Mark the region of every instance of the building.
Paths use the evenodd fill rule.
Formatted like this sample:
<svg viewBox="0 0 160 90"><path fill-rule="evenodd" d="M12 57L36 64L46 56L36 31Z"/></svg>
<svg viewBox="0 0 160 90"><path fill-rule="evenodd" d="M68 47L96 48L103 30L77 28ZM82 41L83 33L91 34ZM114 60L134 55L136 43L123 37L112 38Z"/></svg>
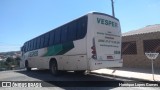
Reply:
<svg viewBox="0 0 160 90"><path fill-rule="evenodd" d="M0 61L2 61L3 60L0 56Z"/></svg>
<svg viewBox="0 0 160 90"><path fill-rule="evenodd" d="M155 24L157 25L149 25L143 28L136 30L135 30L125 33L122 34L123 38L122 36L122 55L124 62L124 67L129 67L146 68L151 68L151 60L150 60L145 56L145 52L156 52L160 53L160 24ZM154 68L160 68L160 54L154 62Z"/></svg>

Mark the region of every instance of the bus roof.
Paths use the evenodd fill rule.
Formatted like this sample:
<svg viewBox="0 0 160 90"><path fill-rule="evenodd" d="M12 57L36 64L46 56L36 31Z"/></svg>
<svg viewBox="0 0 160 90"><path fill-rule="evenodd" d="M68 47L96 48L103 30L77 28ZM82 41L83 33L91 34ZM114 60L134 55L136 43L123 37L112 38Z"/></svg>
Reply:
<svg viewBox="0 0 160 90"><path fill-rule="evenodd" d="M51 30L50 30L47 32L35 37L25 42L24 44L38 37L47 33L51 31L64 25L71 22L80 18L88 15L89 14L95 14L108 16L117 20L118 21L120 20L110 15L104 13L93 11L90 12L88 12L88 14L83 15L75 19L68 22L57 27Z"/></svg>
<svg viewBox="0 0 160 90"><path fill-rule="evenodd" d="M118 21L120 20L118 19L117 18L110 15L104 13L98 12L92 11L94 12L89 12L89 14L92 13L90 14L95 14L108 16L117 20Z"/></svg>

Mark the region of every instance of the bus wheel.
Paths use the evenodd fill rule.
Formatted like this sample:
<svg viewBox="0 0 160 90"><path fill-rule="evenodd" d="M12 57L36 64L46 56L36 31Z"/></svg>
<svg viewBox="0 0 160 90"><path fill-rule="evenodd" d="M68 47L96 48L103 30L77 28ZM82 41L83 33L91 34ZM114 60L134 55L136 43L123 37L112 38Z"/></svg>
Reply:
<svg viewBox="0 0 160 90"><path fill-rule="evenodd" d="M85 72L85 70L82 70L78 71L73 71L77 74L84 74Z"/></svg>
<svg viewBox="0 0 160 90"><path fill-rule="evenodd" d="M31 71L31 68L30 68L27 60L25 63L25 66L27 71Z"/></svg>
<svg viewBox="0 0 160 90"><path fill-rule="evenodd" d="M58 75L58 70L56 61L51 61L50 64L50 70L51 74L55 76Z"/></svg>

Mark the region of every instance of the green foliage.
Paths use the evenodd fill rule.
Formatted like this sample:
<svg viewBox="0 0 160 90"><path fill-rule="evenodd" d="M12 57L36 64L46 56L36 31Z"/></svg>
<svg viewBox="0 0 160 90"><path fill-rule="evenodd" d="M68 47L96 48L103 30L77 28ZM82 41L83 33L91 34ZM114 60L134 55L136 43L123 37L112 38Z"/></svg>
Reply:
<svg viewBox="0 0 160 90"><path fill-rule="evenodd" d="M10 65L14 60L12 57L8 57L6 60L6 65Z"/></svg>
<svg viewBox="0 0 160 90"><path fill-rule="evenodd" d="M12 57L8 57L6 60L6 62L10 63L11 61L12 63L13 59Z"/></svg>
<svg viewBox="0 0 160 90"><path fill-rule="evenodd" d="M21 58L20 57L12 58L13 57L9 57L4 61L0 61L0 71L2 68L11 69L12 69L20 66L20 62Z"/></svg>

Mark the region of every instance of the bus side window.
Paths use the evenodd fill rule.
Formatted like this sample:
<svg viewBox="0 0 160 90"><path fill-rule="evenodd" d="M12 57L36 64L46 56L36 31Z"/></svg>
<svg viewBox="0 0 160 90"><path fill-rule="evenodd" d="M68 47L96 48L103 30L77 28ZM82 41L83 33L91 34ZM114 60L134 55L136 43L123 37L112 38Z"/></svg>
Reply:
<svg viewBox="0 0 160 90"><path fill-rule="evenodd" d="M32 43L32 50L36 49L34 48L35 40L33 38Z"/></svg>
<svg viewBox="0 0 160 90"><path fill-rule="evenodd" d="M40 37L37 37L37 41L36 48L39 49L40 47Z"/></svg>
<svg viewBox="0 0 160 90"><path fill-rule="evenodd" d="M30 52L32 49L32 39L30 42Z"/></svg>
<svg viewBox="0 0 160 90"><path fill-rule="evenodd" d="M30 52L32 49L32 40L30 40Z"/></svg>
<svg viewBox="0 0 160 90"><path fill-rule="evenodd" d="M44 47L48 47L49 41L49 33L47 33L43 36L45 36L44 43Z"/></svg>
<svg viewBox="0 0 160 90"><path fill-rule="evenodd" d="M27 47L28 49L27 41L25 44L25 52L27 52Z"/></svg>
<svg viewBox="0 0 160 90"><path fill-rule="evenodd" d="M49 32L49 46L52 46L54 44L55 36L54 38L55 34L54 36L54 31L50 31L52 32Z"/></svg>
<svg viewBox="0 0 160 90"><path fill-rule="evenodd" d="M34 50L38 48L36 47L37 45L37 38L35 38L34 41Z"/></svg>
<svg viewBox="0 0 160 90"><path fill-rule="evenodd" d="M44 35L41 35L40 38L40 48L43 48L44 46Z"/></svg>
<svg viewBox="0 0 160 90"><path fill-rule="evenodd" d="M77 23L77 39L81 39L86 35L87 29L87 16L83 16L85 17L80 18Z"/></svg>
<svg viewBox="0 0 160 90"><path fill-rule="evenodd" d="M26 53L29 49L29 42L27 40L26 47Z"/></svg>
<svg viewBox="0 0 160 90"><path fill-rule="evenodd" d="M28 51L32 50L31 49L31 45L29 40L28 45Z"/></svg>
<svg viewBox="0 0 160 90"><path fill-rule="evenodd" d="M69 27L67 37L68 37L68 41L72 41L76 39L76 21L72 21L74 22L69 23Z"/></svg>
<svg viewBox="0 0 160 90"><path fill-rule="evenodd" d="M68 28L66 24L65 26L63 26L61 30L62 30L61 33L61 43L63 43L67 41L67 34Z"/></svg>
<svg viewBox="0 0 160 90"><path fill-rule="evenodd" d="M32 49L30 50L34 50L34 38L31 43L32 45Z"/></svg>
<svg viewBox="0 0 160 90"><path fill-rule="evenodd" d="M31 42L32 48L31 50L34 50L34 38Z"/></svg>
<svg viewBox="0 0 160 90"><path fill-rule="evenodd" d="M61 35L60 37L61 32L60 28L59 28L55 30L55 42L53 43L58 44L60 43L60 39Z"/></svg>
<svg viewBox="0 0 160 90"><path fill-rule="evenodd" d="M34 44L33 45L33 50L37 49L36 48L36 43L37 39L35 39L37 38L33 39Z"/></svg>

